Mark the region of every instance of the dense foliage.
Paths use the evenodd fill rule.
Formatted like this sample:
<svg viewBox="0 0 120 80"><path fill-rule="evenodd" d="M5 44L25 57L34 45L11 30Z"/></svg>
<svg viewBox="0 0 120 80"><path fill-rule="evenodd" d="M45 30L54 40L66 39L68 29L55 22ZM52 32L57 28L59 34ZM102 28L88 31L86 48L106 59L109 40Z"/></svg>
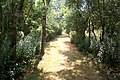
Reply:
<svg viewBox="0 0 120 80"><path fill-rule="evenodd" d="M105 64L110 71L105 73L108 74L112 74L114 79L120 79L120 73L119 75L120 67L120 0L65 0L58 0L60 1L54 0L4 0L0 1L0 80L14 80L22 78L23 75L27 74L27 73L33 66L35 62L36 56L38 54L40 54L40 49L41 45L40 43L45 43L51 40L61 33L64 28L69 35L70 33L71 41L72 43L76 44L76 45L80 51L86 51L85 54L89 55L93 58L92 59L96 60L97 64L100 63ZM42 44L44 50L44 44L43 45Z"/></svg>
<svg viewBox="0 0 120 80"><path fill-rule="evenodd" d="M75 43L79 50L84 50L88 52L88 55L91 54L95 57L94 58L97 62L106 64L111 73L118 73L119 76L120 64L120 20L119 15L120 17L120 12L119 8L120 2L119 0L67 0L66 2L66 6L69 7L69 14L70 15L66 16L66 27L67 33L70 33L71 37L71 42ZM116 77L115 75L114 78Z"/></svg>
<svg viewBox="0 0 120 80"><path fill-rule="evenodd" d="M44 10L44 6L42 0L34 1L36 0L10 0L12 1L6 0L2 0L0 3L0 80L14 80L22 78L21 76L27 73L29 67L33 67L30 65L33 65L36 57L36 54L39 54L40 49L41 35L41 30L42 22L41 24L42 16L42 11ZM61 34L62 30L61 25L58 24L60 23L55 24L56 22L56 15L53 15L55 16L49 17L47 17L47 30L46 41L49 41L58 35ZM48 12L49 16L50 16L55 12L53 12L50 10L48 10ZM52 9L52 6L50 6L50 9ZM49 21L53 21L52 23Z"/></svg>

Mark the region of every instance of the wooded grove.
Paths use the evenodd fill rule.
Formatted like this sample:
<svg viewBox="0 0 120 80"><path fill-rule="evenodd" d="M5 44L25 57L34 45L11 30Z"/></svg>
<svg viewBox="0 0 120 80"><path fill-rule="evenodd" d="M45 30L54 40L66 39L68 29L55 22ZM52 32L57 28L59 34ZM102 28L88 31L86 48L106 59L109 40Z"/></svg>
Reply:
<svg viewBox="0 0 120 80"><path fill-rule="evenodd" d="M67 33L70 37L71 41L71 43L76 45L77 49L85 55L91 57L92 60L96 62L97 66L101 64L105 66L101 66L109 71L114 74L113 78L110 80L119 80L120 78L120 0L0 0L0 80L23 80L23 76L25 76L29 70L33 72L36 67L37 63L36 62L37 60L41 60L45 53L45 49L46 43L52 40L63 32ZM100 68L103 72L105 71L104 70ZM108 80L110 79L105 79Z"/></svg>

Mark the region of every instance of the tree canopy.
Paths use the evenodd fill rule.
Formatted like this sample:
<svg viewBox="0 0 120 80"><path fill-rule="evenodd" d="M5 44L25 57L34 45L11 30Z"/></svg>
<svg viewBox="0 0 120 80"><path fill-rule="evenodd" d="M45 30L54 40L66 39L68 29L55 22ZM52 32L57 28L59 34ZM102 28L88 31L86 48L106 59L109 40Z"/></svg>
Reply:
<svg viewBox="0 0 120 80"><path fill-rule="evenodd" d="M61 34L63 31L70 35L71 41L72 43L76 45L79 51L83 51L87 55L91 55L93 60L94 60L98 63L106 64L109 70L113 70L119 73L120 67L120 0L1 0L0 3L0 79L3 80L14 80L22 78L21 76L24 76L26 69L26 68L30 67L33 68L35 63L36 57L37 56L42 59L42 58L45 53L44 51L46 43ZM116 78L120 79L119 75Z"/></svg>

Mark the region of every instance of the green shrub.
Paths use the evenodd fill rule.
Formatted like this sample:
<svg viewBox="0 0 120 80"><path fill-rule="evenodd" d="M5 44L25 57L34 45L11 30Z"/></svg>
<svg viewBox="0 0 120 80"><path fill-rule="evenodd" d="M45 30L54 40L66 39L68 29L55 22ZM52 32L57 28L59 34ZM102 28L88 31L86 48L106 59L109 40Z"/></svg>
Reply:
<svg viewBox="0 0 120 80"><path fill-rule="evenodd" d="M62 32L62 28L56 27L55 26L53 27L49 26L47 29L46 34L46 40L47 42L53 39L57 36L61 34Z"/></svg>
<svg viewBox="0 0 120 80"><path fill-rule="evenodd" d="M71 43L76 43L77 35L77 33L75 31L71 31L70 34Z"/></svg>
<svg viewBox="0 0 120 80"><path fill-rule="evenodd" d="M80 50L80 51L84 49L85 49L86 45L85 41L83 40L85 39L83 39L78 35L77 34L75 31L71 31L70 33L71 43L77 44L75 45L79 48L77 49Z"/></svg>
<svg viewBox="0 0 120 80"><path fill-rule="evenodd" d="M0 49L1 52L0 57L0 80L11 80L15 79L15 80L20 78L20 76L22 76L25 70L25 67L32 64L32 59L33 61L36 46L38 45L40 40L40 36L39 32L32 32L29 34L24 38L20 40L17 44L17 49L16 47L17 55L17 59L16 61L12 61L10 58L11 53L11 49L10 44L11 46L11 42L9 38L9 37L6 36L2 41L2 45Z"/></svg>
<svg viewBox="0 0 120 80"><path fill-rule="evenodd" d="M120 43L119 38L109 39L110 38L105 38L104 41L103 45L102 43L103 47L103 51L102 58L103 63L105 63L109 65L109 67L120 68Z"/></svg>

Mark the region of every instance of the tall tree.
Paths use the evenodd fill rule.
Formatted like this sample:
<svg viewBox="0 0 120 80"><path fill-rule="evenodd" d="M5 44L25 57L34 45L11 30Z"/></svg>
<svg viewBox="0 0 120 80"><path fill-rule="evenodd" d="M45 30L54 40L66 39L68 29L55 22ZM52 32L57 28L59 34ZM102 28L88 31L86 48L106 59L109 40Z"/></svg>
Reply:
<svg viewBox="0 0 120 80"><path fill-rule="evenodd" d="M12 38L11 42L12 41L11 47L12 51L11 58L12 60L16 60L16 50L17 36L17 25L19 21L17 21L21 18L20 17L22 11L23 5L25 0L20 0L19 4L18 4L16 9L14 13L14 1L12 0L12 33L11 38L12 36L11 40Z"/></svg>
<svg viewBox="0 0 120 80"><path fill-rule="evenodd" d="M41 47L40 58L42 58L42 57L45 53L45 49L44 51L45 47L45 43L46 31L46 17L48 8L50 1L51 0L43 0L44 4L44 8L42 14L42 25L41 38L42 42L41 40Z"/></svg>

